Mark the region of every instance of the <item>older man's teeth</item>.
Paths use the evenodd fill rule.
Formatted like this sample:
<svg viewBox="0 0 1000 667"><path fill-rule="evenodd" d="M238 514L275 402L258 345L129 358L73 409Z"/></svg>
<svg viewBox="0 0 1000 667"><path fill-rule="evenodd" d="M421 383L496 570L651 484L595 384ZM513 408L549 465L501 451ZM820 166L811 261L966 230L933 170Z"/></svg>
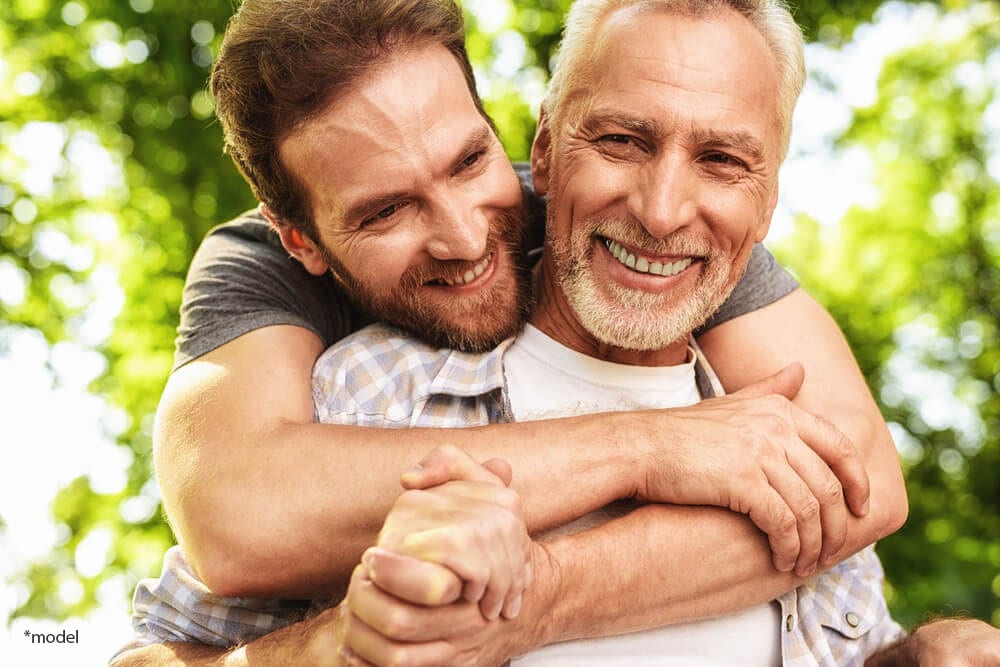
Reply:
<svg viewBox="0 0 1000 667"><path fill-rule="evenodd" d="M663 276L673 276L687 268L693 262L689 257L675 262L662 263L658 261L650 262L644 258L638 258L616 242L606 239L605 244L612 256L618 261L629 268L637 272Z"/></svg>
<svg viewBox="0 0 1000 667"><path fill-rule="evenodd" d="M489 265L493 257L492 253L479 262L471 269L467 271L459 277L452 279L440 279L441 282L449 286L457 286L466 284L481 276Z"/></svg>

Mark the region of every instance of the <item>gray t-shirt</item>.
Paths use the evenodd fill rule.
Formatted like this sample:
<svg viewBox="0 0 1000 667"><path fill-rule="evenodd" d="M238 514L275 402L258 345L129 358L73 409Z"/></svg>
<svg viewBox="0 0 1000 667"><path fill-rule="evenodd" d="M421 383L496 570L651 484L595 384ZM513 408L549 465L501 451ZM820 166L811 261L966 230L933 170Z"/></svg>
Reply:
<svg viewBox="0 0 1000 667"><path fill-rule="evenodd" d="M174 369L246 333L272 325L295 325L311 330L320 337L325 348L370 323L371 319L347 298L342 288L330 275L316 276L309 273L283 248L277 235L257 211L253 210L213 229L206 236L193 259L184 288L174 363ZM754 248L746 272L730 297L697 333L776 301L798 287L796 282L759 243ZM531 228L527 237L528 248L539 248L543 239L544 201L526 189ZM519 173L524 180L525 168L517 164Z"/></svg>

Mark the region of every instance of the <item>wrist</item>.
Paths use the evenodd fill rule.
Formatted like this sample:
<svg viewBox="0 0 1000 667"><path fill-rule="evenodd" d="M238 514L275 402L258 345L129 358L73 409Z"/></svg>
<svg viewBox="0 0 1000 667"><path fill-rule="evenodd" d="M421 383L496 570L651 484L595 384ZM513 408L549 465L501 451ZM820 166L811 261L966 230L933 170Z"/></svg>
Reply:
<svg viewBox="0 0 1000 667"><path fill-rule="evenodd" d="M557 630L558 618L555 608L562 591L562 579L559 567L545 543L533 541L531 547L532 584L525 590L521 612L511 623L509 658L519 656L561 639Z"/></svg>

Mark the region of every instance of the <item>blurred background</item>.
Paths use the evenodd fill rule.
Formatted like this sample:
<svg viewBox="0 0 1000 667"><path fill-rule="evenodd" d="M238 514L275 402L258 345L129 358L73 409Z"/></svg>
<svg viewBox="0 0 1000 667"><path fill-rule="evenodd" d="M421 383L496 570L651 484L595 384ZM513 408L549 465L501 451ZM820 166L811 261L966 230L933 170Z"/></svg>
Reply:
<svg viewBox="0 0 1000 667"><path fill-rule="evenodd" d="M137 579L158 573L161 555L172 542L151 474L151 427L157 400L169 370L182 284L190 258L204 232L256 203L222 149L205 80L233 3L219 0L4 0L0 13L0 619L0 663L24 665L63 653L72 664L100 664L128 636L128 599ZM782 200L768 244L790 270L832 312L846 333L891 429L905 470L912 507L907 526L878 546L887 571L889 606L904 625L922 620L927 611L968 614L1000 624L1000 187L1000 4L958 0L930 3L800 0L795 16L807 33L810 80L796 115L792 151L782 173ZM563 14L571 0L467 0L469 46L483 95L512 158L525 160ZM77 647L32 646L23 633L79 630Z"/></svg>

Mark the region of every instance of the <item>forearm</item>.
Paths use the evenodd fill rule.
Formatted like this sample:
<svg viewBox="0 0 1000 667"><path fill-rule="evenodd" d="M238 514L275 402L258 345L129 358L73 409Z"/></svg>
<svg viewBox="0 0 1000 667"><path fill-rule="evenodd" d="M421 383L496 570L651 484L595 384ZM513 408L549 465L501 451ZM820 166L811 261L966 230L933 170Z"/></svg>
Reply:
<svg viewBox="0 0 1000 667"><path fill-rule="evenodd" d="M388 511L400 493L399 476L436 446L450 443L464 449L479 461L498 456L510 461L515 471L512 487L521 495L527 525L533 532L561 524L631 492L630 476L637 468L613 426L624 418L609 419L585 416L562 423L540 422L471 429L413 429L402 431L326 425L285 423L271 430L247 433L233 424L227 444L206 442L188 449L200 454L185 466L183 485L175 481L168 485L181 493L164 492L166 507L177 528L188 559L210 587L218 594L263 597L314 597L342 587L366 547L374 543ZM581 451L564 445L581 440L594 443ZM573 485L552 485L552 478L575 480Z"/></svg>
<svg viewBox="0 0 1000 667"><path fill-rule="evenodd" d="M524 595L528 626L539 626L539 644L519 647L525 651L553 642L641 630L726 614L775 599L805 581L791 573L781 573L773 568L767 540L744 516L714 508L646 505L628 515L582 533L561 537L543 545L547 557L536 571L536 584ZM866 545L864 519L850 519L847 544L837 560L842 560Z"/></svg>
<svg viewBox="0 0 1000 667"><path fill-rule="evenodd" d="M342 610L338 607L325 610L310 619L289 625L236 648L223 648L195 643L173 643L153 644L130 650L113 661L110 667L242 667L253 665L280 665L297 664L328 667L355 664L342 658L343 640L346 627L338 616Z"/></svg>

